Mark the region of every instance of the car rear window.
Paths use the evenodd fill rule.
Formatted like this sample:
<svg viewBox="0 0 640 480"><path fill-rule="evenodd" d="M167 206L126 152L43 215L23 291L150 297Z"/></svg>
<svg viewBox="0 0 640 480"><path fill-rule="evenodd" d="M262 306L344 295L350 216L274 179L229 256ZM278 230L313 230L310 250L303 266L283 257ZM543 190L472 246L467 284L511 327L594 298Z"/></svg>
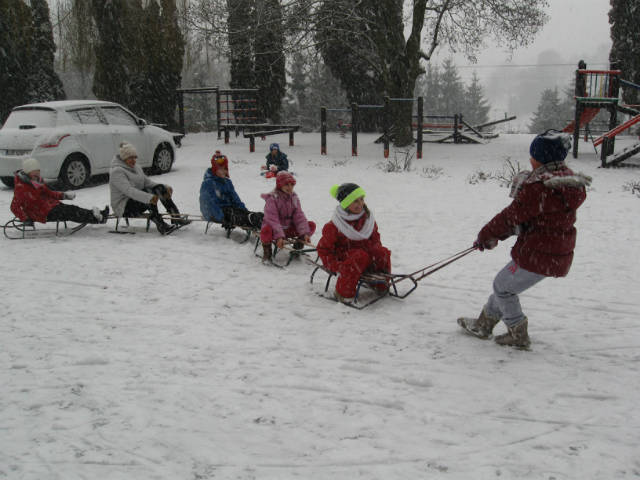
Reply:
<svg viewBox="0 0 640 480"><path fill-rule="evenodd" d="M12 128L27 129L38 128L55 127L57 115L55 110L47 109L21 109L19 110L13 110L5 122L3 128Z"/></svg>

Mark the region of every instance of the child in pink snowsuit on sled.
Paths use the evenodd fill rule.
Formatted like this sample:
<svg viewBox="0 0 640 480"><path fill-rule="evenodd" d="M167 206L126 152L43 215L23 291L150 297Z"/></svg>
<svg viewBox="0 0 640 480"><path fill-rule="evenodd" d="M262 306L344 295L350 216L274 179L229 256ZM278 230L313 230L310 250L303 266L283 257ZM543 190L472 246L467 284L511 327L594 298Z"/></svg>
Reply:
<svg viewBox="0 0 640 480"><path fill-rule="evenodd" d="M311 237L317 228L314 222L308 221L302 209L298 195L293 191L297 180L287 171L279 171L276 177L276 189L260 196L265 200L264 215L260 236L263 247L263 262L270 261L272 257L272 243L275 242L278 248L282 248L286 238L296 238L300 240L294 244L294 248L301 247L303 243L309 243Z"/></svg>
<svg viewBox="0 0 640 480"><path fill-rule="evenodd" d="M331 221L324 225L322 232L322 237L317 246L317 251L324 266L331 271L337 273L337 279L334 294L337 300L346 303L351 303L355 297L358 282L363 272L384 272L389 273L391 270L390 251L381 244L378 228L372 213L368 209L364 201L365 191L355 183L346 183L341 185L334 185L331 190L331 194L339 201Z"/></svg>

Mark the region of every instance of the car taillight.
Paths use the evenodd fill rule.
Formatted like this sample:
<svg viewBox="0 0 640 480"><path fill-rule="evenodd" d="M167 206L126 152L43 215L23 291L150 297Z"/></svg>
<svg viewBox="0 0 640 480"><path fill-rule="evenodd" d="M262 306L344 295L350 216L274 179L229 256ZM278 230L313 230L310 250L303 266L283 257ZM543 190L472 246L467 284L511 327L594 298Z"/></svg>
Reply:
<svg viewBox="0 0 640 480"><path fill-rule="evenodd" d="M59 145L65 137L69 137L71 135L69 134L65 134L60 136L56 139L50 139L50 140L43 144L39 145L40 148L55 148L59 146Z"/></svg>

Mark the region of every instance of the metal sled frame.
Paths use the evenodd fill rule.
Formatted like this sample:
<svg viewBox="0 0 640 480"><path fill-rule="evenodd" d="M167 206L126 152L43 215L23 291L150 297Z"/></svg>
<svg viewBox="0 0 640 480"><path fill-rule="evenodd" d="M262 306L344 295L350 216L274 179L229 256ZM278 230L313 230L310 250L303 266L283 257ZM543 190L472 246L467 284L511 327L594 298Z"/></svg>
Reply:
<svg viewBox="0 0 640 480"><path fill-rule="evenodd" d="M316 252L316 247L297 249L291 246L300 240L288 238L285 241L285 246L280 250L273 242L273 250L271 263L275 266L285 268L296 258L300 258L302 256L306 256L310 253ZM279 251L289 251L286 263L282 264L275 262L274 259ZM254 247L254 254L258 257L262 257L257 250L261 243L260 237L258 234Z"/></svg>
<svg viewBox="0 0 640 480"><path fill-rule="evenodd" d="M237 242L243 244L249 241L251 237L251 235L258 232L256 229L248 227L242 226L234 226L228 227L219 222L209 220L206 224L205 231L206 235L211 225L218 225L222 226L225 230L226 234L226 238L231 238L231 233L234 229L238 228L244 231L244 237Z"/></svg>
<svg viewBox="0 0 640 480"><path fill-rule="evenodd" d="M34 221L22 221L17 218L13 218L4 224L3 228L3 232L6 238L13 240L31 239L49 236L63 237L72 235L86 226L86 223L79 224L74 227L69 228L66 221L57 221L55 228L47 228L45 227L36 229ZM63 228L60 227L62 223Z"/></svg>
<svg viewBox="0 0 640 480"><path fill-rule="evenodd" d="M370 305L387 296L403 299L412 293L417 287L417 282L411 275L379 273L365 273L361 275L356 288L356 294L353 303L345 303L347 306L358 309L363 309ZM365 303L358 302L361 288L364 287L376 291L374 286L384 284L388 287L384 293L380 293L370 300ZM319 264L317 261L310 261L315 267L310 276L310 283L313 284L316 273L320 270L327 274L327 279L325 283L324 292L328 292L331 280L337 273L329 270L323 265ZM403 293L399 293L397 283L407 279L411 280L411 287Z"/></svg>

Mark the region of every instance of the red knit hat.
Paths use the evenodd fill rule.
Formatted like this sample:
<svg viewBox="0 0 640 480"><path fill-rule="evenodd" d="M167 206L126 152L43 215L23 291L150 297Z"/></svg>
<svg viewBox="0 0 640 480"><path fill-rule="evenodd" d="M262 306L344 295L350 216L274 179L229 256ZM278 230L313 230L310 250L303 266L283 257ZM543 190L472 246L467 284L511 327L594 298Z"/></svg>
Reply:
<svg viewBox="0 0 640 480"><path fill-rule="evenodd" d="M279 189L288 184L292 184L295 185L296 181L292 174L286 171L279 171L276 177L276 188Z"/></svg>
<svg viewBox="0 0 640 480"><path fill-rule="evenodd" d="M227 156L222 154L219 150L216 150L211 159L211 165L212 173L216 174L219 167L223 167L227 169L227 176L229 176L228 160Z"/></svg>

